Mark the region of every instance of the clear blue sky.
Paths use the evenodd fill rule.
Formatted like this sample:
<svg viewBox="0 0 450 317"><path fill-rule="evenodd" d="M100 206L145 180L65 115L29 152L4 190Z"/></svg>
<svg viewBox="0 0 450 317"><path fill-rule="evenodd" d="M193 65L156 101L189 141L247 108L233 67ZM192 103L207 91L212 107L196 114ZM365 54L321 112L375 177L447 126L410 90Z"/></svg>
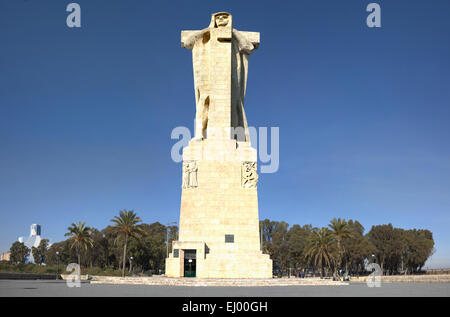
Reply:
<svg viewBox="0 0 450 317"><path fill-rule="evenodd" d="M231 11L236 29L261 32L261 47L251 56L246 108L250 126L280 126L280 169L276 174L260 174L259 193L260 217L324 227L333 216L359 220L368 231L372 225L389 223L402 228L428 228L434 233L437 251L428 266L450 267L450 46L449 1L378 1L382 9L382 28L370 29L365 25L367 1L356 0L302 1L105 1L79 0L82 10L82 29L68 29L65 8L70 1L26 0L0 0L0 250L5 252L18 236L28 235L30 223L41 223L43 236L55 241L62 240L67 227L74 221L85 221L96 228L104 228L120 209L134 209L145 223L178 221L181 189L181 165L172 162L170 133L175 126L192 126L195 112L191 52L180 47L180 30L201 29L209 24L211 12Z"/></svg>

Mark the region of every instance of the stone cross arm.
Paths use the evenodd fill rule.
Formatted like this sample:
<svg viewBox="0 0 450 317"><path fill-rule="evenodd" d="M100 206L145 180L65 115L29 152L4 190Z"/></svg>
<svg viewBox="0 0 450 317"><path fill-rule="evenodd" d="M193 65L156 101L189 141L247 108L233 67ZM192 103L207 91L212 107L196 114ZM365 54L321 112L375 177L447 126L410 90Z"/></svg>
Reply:
<svg viewBox="0 0 450 317"><path fill-rule="evenodd" d="M234 30L232 31L237 32L245 37L250 42L256 47L254 48L258 48L260 41L260 33L258 32L240 31L234 29Z"/></svg>
<svg viewBox="0 0 450 317"><path fill-rule="evenodd" d="M247 54L251 54L254 50L258 48L260 41L260 33L258 32L239 31L235 29L233 29L233 35L237 40L239 48L239 51L243 52Z"/></svg>
<svg viewBox="0 0 450 317"><path fill-rule="evenodd" d="M258 32L239 31L233 28L233 35L236 39L239 46L239 50L244 52L250 55L253 50L258 48L260 41L260 33ZM210 28L206 28L202 30L186 30L181 32L181 46L188 49L192 49L196 41L200 38L206 33L210 31Z"/></svg>
<svg viewBox="0 0 450 317"><path fill-rule="evenodd" d="M181 45L183 48L192 49L197 39L203 36L203 34L207 33L209 29L207 27L206 29L200 30L194 30L196 31L189 30L181 31Z"/></svg>

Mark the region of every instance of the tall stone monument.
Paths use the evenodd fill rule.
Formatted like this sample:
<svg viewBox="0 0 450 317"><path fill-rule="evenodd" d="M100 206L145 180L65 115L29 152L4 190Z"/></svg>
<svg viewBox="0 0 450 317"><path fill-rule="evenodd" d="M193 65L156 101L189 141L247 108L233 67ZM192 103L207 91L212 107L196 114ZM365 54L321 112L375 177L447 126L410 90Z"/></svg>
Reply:
<svg viewBox="0 0 450 317"><path fill-rule="evenodd" d="M192 50L196 107L195 126L195 135L183 152L183 172L179 239L172 243L172 251L166 261L166 276L173 277L232 278L272 278L272 259L260 250L257 186L257 151L251 147L247 121L244 109L249 55L259 46L259 33L234 30L231 14L224 12L213 14L209 27L202 30L181 32L181 43L182 47Z"/></svg>

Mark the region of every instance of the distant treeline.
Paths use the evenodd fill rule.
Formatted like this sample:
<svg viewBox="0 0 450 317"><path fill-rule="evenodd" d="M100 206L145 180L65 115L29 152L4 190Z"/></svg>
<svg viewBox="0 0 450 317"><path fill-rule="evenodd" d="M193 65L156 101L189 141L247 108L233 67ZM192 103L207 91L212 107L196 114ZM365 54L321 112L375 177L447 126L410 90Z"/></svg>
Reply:
<svg viewBox="0 0 450 317"><path fill-rule="evenodd" d="M149 271L153 273L164 273L165 260L167 249L167 236L169 240L169 253L171 249L171 241L176 240L178 233L178 226L166 226L158 222L150 224L140 223L140 219L133 211L122 210L120 215L111 220L116 223L101 230L92 227L86 226L84 222L74 223L67 229L69 238L63 241L54 243L48 248L49 240L43 239L39 247L29 250L23 243L15 242L10 249L12 262L19 263L25 263L27 256L31 253L36 264L44 263L51 266L64 265L71 263L79 263L82 268L101 268L107 270L123 269L123 275L132 270L137 273L141 273ZM125 267L123 261L125 257Z"/></svg>
<svg viewBox="0 0 450 317"><path fill-rule="evenodd" d="M264 252L270 254L275 268L279 268L283 276L290 273L298 275L306 269L314 269L323 274L333 274L338 275L342 272L347 272L351 274L367 274L365 268L368 263L375 262L380 265L383 274L412 274L420 272L426 261L434 253L434 242L432 233L428 230L418 229L407 230L399 228L395 228L390 224L373 226L368 233L364 234L364 228L358 221L339 219L333 219L327 228L314 228L310 225L301 226L296 224L292 226L285 222L277 222L266 219L261 222L262 230L262 244Z"/></svg>
<svg viewBox="0 0 450 317"><path fill-rule="evenodd" d="M407 230L394 227L390 224L374 226L364 235L364 227L356 220L333 219L327 228L315 228L310 225L301 226L297 224L291 226L285 222L270 221L266 219L260 222L262 248L263 252L269 254L272 260L276 274L285 275L289 274L300 275L307 270L313 270L323 275L339 275L345 272L352 274L364 274L367 263L374 262L378 263L385 274L413 274L421 271L425 263L434 251L434 242L432 233L428 230L418 229ZM11 247L11 263L24 263L31 251L35 263L53 266L76 262L85 268L98 268L106 270L115 270L122 269L122 276L128 272L143 273L149 271L157 274L164 271L165 259L167 251L167 242L171 253L171 242L178 239L178 226L166 226L158 222L150 224L142 223L133 211L122 210L120 215L111 220L115 224L100 230L86 226L84 222L74 223L68 228L68 239L48 246L49 241L44 238L38 248L28 249L23 243L15 242Z"/></svg>

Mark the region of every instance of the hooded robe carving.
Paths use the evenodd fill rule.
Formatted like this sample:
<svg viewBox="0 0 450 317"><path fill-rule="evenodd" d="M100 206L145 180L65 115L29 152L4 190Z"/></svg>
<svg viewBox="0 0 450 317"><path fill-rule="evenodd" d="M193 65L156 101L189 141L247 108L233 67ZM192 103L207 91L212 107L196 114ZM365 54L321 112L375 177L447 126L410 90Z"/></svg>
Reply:
<svg viewBox="0 0 450 317"><path fill-rule="evenodd" d="M211 92L211 78L215 76L231 76L231 101L230 125L238 134L234 137L239 141L250 141L247 121L244 108L248 69L248 57L259 46L259 33L253 32L243 32L233 29L233 22L231 14L224 12L220 12L212 15L209 27L199 31L187 31L182 37L182 47L192 50L193 57L194 79L196 106L196 123L195 138L199 139L207 137L208 125L211 112L210 106L214 98ZM216 57L215 45L211 45L212 40L225 43L231 43L231 70L217 70L214 61Z"/></svg>

